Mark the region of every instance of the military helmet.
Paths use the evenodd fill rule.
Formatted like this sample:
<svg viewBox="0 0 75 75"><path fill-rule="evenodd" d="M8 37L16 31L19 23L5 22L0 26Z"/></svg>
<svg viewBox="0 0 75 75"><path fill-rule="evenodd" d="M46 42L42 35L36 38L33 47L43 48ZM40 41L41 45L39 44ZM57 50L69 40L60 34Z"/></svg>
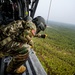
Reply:
<svg viewBox="0 0 75 75"><path fill-rule="evenodd" d="M35 23L37 30L36 34L37 33L41 32L39 31L44 31L46 27L45 21L43 17L39 16L35 17L32 21L34 22L32 23Z"/></svg>

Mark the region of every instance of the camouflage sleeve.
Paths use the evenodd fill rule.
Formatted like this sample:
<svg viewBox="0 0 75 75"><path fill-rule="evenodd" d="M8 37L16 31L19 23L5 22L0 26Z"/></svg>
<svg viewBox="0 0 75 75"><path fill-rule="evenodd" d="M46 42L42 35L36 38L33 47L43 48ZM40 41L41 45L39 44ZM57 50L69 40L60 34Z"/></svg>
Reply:
<svg viewBox="0 0 75 75"><path fill-rule="evenodd" d="M22 35L21 38L22 40L26 42L28 42L26 43L32 46L33 46L32 35L31 37L31 32L27 30L25 30L24 33L24 37L23 38L25 39L22 39Z"/></svg>
<svg viewBox="0 0 75 75"><path fill-rule="evenodd" d="M34 25L35 24L30 21L29 21L25 23L27 24L23 26L25 26L25 29L22 36L24 37L27 43L28 44L32 46L33 46L33 43L32 38L35 34L36 30L36 26Z"/></svg>
<svg viewBox="0 0 75 75"><path fill-rule="evenodd" d="M40 39L41 35L42 34L37 34L33 37L39 37Z"/></svg>
<svg viewBox="0 0 75 75"><path fill-rule="evenodd" d="M22 21L20 20L16 20L18 21L14 21L5 26L3 30L3 34L7 35L8 36L13 35L11 34L15 34L16 35L19 30L19 29L23 28L22 23Z"/></svg>

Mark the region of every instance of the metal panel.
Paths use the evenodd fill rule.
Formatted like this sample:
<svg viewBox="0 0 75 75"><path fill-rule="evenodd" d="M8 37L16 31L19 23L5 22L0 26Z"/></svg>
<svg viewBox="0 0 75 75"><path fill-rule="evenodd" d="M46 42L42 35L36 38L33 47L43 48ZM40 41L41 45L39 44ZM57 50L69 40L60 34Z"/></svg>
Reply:
<svg viewBox="0 0 75 75"><path fill-rule="evenodd" d="M23 64L25 65L27 69L25 70L27 71L20 75L47 75L44 69L39 61L39 60L36 55L34 51L32 50L30 50L29 56L28 60ZM5 58L0 59L0 75L12 75L10 74L6 74L5 70L7 66L11 59L11 57L6 57L8 58L3 59ZM4 62L5 62L5 63L4 64ZM8 62L8 63L7 64L7 62Z"/></svg>
<svg viewBox="0 0 75 75"><path fill-rule="evenodd" d="M33 0L31 7L31 11L30 15L33 19L38 5L39 0Z"/></svg>

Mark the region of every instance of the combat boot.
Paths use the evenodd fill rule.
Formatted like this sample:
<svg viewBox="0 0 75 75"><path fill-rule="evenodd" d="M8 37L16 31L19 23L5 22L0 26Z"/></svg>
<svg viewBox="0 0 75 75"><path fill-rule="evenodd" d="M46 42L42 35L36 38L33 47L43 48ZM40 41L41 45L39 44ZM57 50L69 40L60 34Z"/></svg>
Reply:
<svg viewBox="0 0 75 75"><path fill-rule="evenodd" d="M26 67L23 65L20 66L20 67L13 71L15 72L13 73L20 74L26 71Z"/></svg>
<svg viewBox="0 0 75 75"><path fill-rule="evenodd" d="M26 67L23 65L21 65L21 66L13 71L10 71L8 68L7 71L8 74L17 75L21 74L26 71Z"/></svg>

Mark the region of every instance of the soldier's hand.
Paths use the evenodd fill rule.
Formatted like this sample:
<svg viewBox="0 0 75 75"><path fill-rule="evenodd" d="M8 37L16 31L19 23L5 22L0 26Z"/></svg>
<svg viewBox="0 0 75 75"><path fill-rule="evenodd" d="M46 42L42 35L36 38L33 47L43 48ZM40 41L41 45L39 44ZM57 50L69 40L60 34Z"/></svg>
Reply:
<svg viewBox="0 0 75 75"><path fill-rule="evenodd" d="M32 39L29 43L29 44L33 49L34 44Z"/></svg>
<svg viewBox="0 0 75 75"><path fill-rule="evenodd" d="M47 36L47 34L41 34L41 38L46 38Z"/></svg>

